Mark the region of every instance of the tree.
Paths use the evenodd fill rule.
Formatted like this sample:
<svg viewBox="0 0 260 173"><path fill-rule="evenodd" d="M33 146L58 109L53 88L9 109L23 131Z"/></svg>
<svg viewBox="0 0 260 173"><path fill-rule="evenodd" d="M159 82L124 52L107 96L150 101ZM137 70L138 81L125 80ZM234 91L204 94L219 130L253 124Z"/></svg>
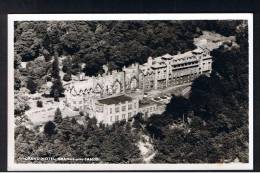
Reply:
<svg viewBox="0 0 260 173"><path fill-rule="evenodd" d="M61 97L62 97L64 92L64 89L61 81L59 80L61 79L57 79L53 81L53 84L51 88L50 94L53 98L54 96L55 101L58 101L60 96Z"/></svg>
<svg viewBox="0 0 260 173"><path fill-rule="evenodd" d="M18 55L22 57L22 61L30 61L34 60L34 58L38 57L38 53L40 53L35 48L39 46L40 43L36 41L38 40L38 39L36 34L34 30L35 29L29 28L27 29L22 31L22 32L19 39L15 42L15 51ZM27 22L28 25L31 25L29 24L31 23ZM17 57L19 56L14 56Z"/></svg>
<svg viewBox="0 0 260 173"><path fill-rule="evenodd" d="M14 76L14 89L16 90L20 90L21 86L21 79L20 81L21 76L19 72L17 71L15 71Z"/></svg>
<svg viewBox="0 0 260 173"><path fill-rule="evenodd" d="M73 124L77 124L77 121L74 116L71 120L72 125Z"/></svg>
<svg viewBox="0 0 260 173"><path fill-rule="evenodd" d="M135 128L140 129L142 129L142 127L144 123L143 114L141 113L137 113L134 117L134 121L132 126Z"/></svg>
<svg viewBox="0 0 260 173"><path fill-rule="evenodd" d="M29 78L27 82L27 87L30 91L31 94L35 94L37 90L37 83L36 83L31 79L33 78Z"/></svg>
<svg viewBox="0 0 260 173"><path fill-rule="evenodd" d="M50 136L56 133L56 129L55 131L56 127L56 125L51 121L49 121L45 124L44 129L44 133L48 135L49 136Z"/></svg>
<svg viewBox="0 0 260 173"><path fill-rule="evenodd" d="M79 51L80 47L79 44L80 38L78 37L80 37L79 33L74 31L75 32L71 31L73 32L69 32L61 37L61 41L63 44L63 48L66 52L70 54L74 54Z"/></svg>
<svg viewBox="0 0 260 173"><path fill-rule="evenodd" d="M15 51L14 58L14 68L17 69L19 68L21 64L22 58L19 53L18 55Z"/></svg>
<svg viewBox="0 0 260 173"><path fill-rule="evenodd" d="M42 101L38 100L37 101L37 107L43 107L43 105Z"/></svg>
<svg viewBox="0 0 260 173"><path fill-rule="evenodd" d="M60 79L59 70L59 61L57 55L54 59L54 60L52 64L52 77L56 79Z"/></svg>
<svg viewBox="0 0 260 173"><path fill-rule="evenodd" d="M43 49L42 53L44 57L46 62L47 62L51 60L51 56L48 50L47 49Z"/></svg>
<svg viewBox="0 0 260 173"><path fill-rule="evenodd" d="M166 109L166 113L170 114L172 115L174 119L183 118L187 119L186 115L191 108L190 105L189 100L185 98L182 96L177 96L173 95L171 99L169 104L167 104Z"/></svg>
<svg viewBox="0 0 260 173"><path fill-rule="evenodd" d="M62 65L62 70L65 74L66 73L70 74L71 73L72 63L72 58L76 59L75 58L74 56L70 57L72 56L67 56L69 57L65 57L67 58L63 60Z"/></svg>
<svg viewBox="0 0 260 173"><path fill-rule="evenodd" d="M54 121L56 123L61 123L62 121L62 114L59 108L57 108L55 112Z"/></svg>
<svg viewBox="0 0 260 173"><path fill-rule="evenodd" d="M117 127L116 129L106 136L103 143L102 142L101 151L101 157L100 155L101 160L105 162L106 163L131 163L135 160L139 158L140 158L140 153L137 147L133 142L133 135L126 133L123 127Z"/></svg>
<svg viewBox="0 0 260 173"><path fill-rule="evenodd" d="M80 111L79 114L81 117L85 115L86 114L82 111Z"/></svg>

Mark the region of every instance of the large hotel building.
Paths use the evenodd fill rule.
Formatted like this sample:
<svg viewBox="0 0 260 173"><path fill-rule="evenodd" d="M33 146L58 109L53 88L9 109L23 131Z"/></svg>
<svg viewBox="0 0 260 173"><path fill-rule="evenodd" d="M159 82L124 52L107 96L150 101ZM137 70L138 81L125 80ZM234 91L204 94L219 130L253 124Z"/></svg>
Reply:
<svg viewBox="0 0 260 173"><path fill-rule="evenodd" d="M86 112L91 116L95 116L99 122L110 124L125 119L129 119L139 112L143 113L146 119L152 114L161 113L165 110L166 105L148 98L144 96L144 93L153 90L161 90L170 86L175 86L190 82L200 75L203 74L210 74L212 67L212 58L210 54L211 49L205 47L198 47L191 51L174 55L166 54L159 57L149 57L147 63L140 65L136 63L128 67L124 67L121 71L116 71L108 72L107 67L104 66L105 73L96 77L89 77L82 74L79 76L78 81L73 81L65 86L66 106L74 110Z"/></svg>

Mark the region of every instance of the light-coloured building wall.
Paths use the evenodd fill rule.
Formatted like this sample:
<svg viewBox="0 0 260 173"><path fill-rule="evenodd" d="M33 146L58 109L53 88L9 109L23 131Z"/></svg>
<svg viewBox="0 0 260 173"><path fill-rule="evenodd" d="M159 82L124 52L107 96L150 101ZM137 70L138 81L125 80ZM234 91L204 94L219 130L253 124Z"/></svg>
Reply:
<svg viewBox="0 0 260 173"><path fill-rule="evenodd" d="M98 121L103 123L106 124L111 124L117 121L126 120L127 120L137 114L139 109L138 99L133 98L131 101L126 101L121 103L115 104L106 104L98 103L98 100L97 103L95 105L95 111L94 115L97 119Z"/></svg>

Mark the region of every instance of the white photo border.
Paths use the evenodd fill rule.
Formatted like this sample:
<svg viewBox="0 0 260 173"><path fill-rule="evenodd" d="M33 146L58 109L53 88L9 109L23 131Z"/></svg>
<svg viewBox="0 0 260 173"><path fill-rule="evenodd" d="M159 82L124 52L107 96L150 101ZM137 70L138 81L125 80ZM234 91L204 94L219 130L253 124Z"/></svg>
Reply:
<svg viewBox="0 0 260 173"><path fill-rule="evenodd" d="M53 171L60 170L68 171L72 170L79 171L117 171L119 170L124 171L129 170L133 171L150 170L224 170L253 170L253 13L157 13L121 14L118 13L114 14L8 14L8 137L7 141L8 151L8 165L7 167L8 171ZM62 21L67 20L87 20L91 21L96 20L102 21L107 20L248 20L249 58L249 163L235 163L211 164L207 163L203 164L30 164L32 163L24 164L15 163L14 154L15 145L14 136L14 67L14 21Z"/></svg>

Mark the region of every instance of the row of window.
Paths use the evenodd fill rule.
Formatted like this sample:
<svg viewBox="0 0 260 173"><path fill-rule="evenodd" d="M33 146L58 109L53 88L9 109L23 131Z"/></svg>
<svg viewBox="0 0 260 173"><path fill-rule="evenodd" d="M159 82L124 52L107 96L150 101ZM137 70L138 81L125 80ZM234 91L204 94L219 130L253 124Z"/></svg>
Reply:
<svg viewBox="0 0 260 173"><path fill-rule="evenodd" d="M166 73L166 70L161 71L164 73ZM162 72L160 71L156 72L159 74Z"/></svg>
<svg viewBox="0 0 260 173"><path fill-rule="evenodd" d="M199 61L195 61L193 62L185 63L181 64L173 65L174 68L179 67L187 66L197 64L198 62Z"/></svg>
<svg viewBox="0 0 260 173"><path fill-rule="evenodd" d="M173 74L173 77L177 76L181 76L184 74L180 72L176 73L174 69L172 73L169 73L169 76L170 78ZM162 75L158 75L158 79L160 80L161 79L165 79L166 77L166 75L164 74ZM186 71L182 70L182 72L186 72L186 74L191 74L192 76L192 73L195 73L190 71L191 70Z"/></svg>
<svg viewBox="0 0 260 173"><path fill-rule="evenodd" d="M190 59L196 59L196 57L194 56L190 56L192 57L183 58L176 60L173 61L176 62L186 61Z"/></svg>
<svg viewBox="0 0 260 173"><path fill-rule="evenodd" d="M138 108L137 107L137 103L133 103L135 104L128 104L128 110L132 110L134 106L134 109ZM126 109L126 105L122 105L121 107L121 111L123 112L126 111L127 107ZM115 113L121 112L120 111L120 106L116 106L115 109ZM110 114L114 113L113 112L113 108L110 108Z"/></svg>
<svg viewBox="0 0 260 173"><path fill-rule="evenodd" d="M174 68L183 67L196 64L199 62L197 61L193 61L195 62L183 63L184 64L173 65ZM165 78L166 70L166 69L162 71L157 71L158 77L159 78ZM177 69L172 69L173 74L176 70ZM146 77L145 79L148 80L150 79ZM208 62L208 64L211 64L211 62ZM153 76L150 76L150 78L153 78ZM202 64L205 65L205 63Z"/></svg>
<svg viewBox="0 0 260 173"><path fill-rule="evenodd" d="M130 112L127 114L122 114L121 116L119 115L114 116L110 116L110 122L118 121L121 120L125 119L129 119L134 115L138 113L135 111L134 112Z"/></svg>
<svg viewBox="0 0 260 173"><path fill-rule="evenodd" d="M146 115L149 113L153 113L156 109L156 107L154 106L150 106L152 107L148 107L142 110L141 112Z"/></svg>
<svg viewBox="0 0 260 173"><path fill-rule="evenodd" d="M180 80L188 78L193 78L197 75L193 74L195 75L189 75L178 77L173 78L169 78L169 80L174 80L172 81L179 80Z"/></svg>
<svg viewBox="0 0 260 173"><path fill-rule="evenodd" d="M208 62L208 64L211 64L211 62ZM206 63L203 63L204 66Z"/></svg>

